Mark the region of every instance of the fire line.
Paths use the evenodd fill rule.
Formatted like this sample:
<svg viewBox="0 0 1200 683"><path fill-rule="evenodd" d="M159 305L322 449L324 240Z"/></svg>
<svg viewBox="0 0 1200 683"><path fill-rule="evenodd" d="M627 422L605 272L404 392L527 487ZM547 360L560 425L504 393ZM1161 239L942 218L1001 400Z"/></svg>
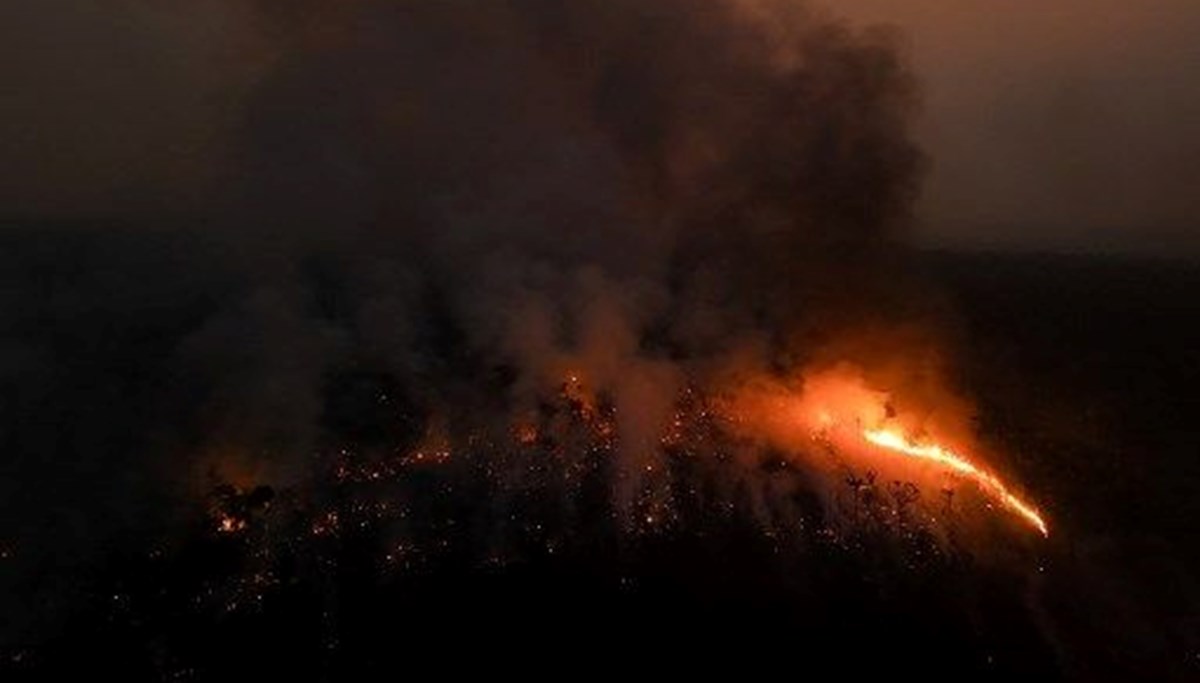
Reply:
<svg viewBox="0 0 1200 683"><path fill-rule="evenodd" d="M994 475L976 466L966 459L952 451L937 445L920 445L912 442L896 431L867 429L863 431L863 436L869 443L892 452L937 463L952 470L974 482L988 495L1010 510L1018 514L1040 531L1044 536L1049 537L1048 527L1045 521L1035 508L1011 493L1003 483Z"/></svg>

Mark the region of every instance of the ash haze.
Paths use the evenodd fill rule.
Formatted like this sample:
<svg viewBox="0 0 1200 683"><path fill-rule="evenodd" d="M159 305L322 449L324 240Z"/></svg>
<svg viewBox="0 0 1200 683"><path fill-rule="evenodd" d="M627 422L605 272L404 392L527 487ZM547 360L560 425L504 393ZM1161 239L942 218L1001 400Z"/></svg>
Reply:
<svg viewBox="0 0 1200 683"><path fill-rule="evenodd" d="M914 237L918 244L967 248L1200 255L1200 77L1200 5L1190 0L1065 0L997 3L984 0L823 0L833 14L895 26L905 36L925 100L917 135L931 161ZM206 0L178 5L129 0L103 2L14 0L0 10L0 216L110 217L195 211L220 168L247 94L269 60L269 28L243 3Z"/></svg>
<svg viewBox="0 0 1200 683"><path fill-rule="evenodd" d="M329 380L355 368L390 374L416 401L462 430L469 418L500 426L536 407L575 373L590 391L606 393L624 416L617 431L625 470L614 494L629 511L644 473L661 471L656 447L681 391L748 363L794 362L816 350L801 339L849 323L928 308L917 296L901 301L895 244L908 226L924 159L908 136L916 89L891 33L858 29L789 2L677 0L650 7L637 0L521 0L484 6L468 2L362 0L348 3L250 4L205 3L186 11L131 3L117 16L80 4L76 15L34 16L52 26L83 26L106 35L50 47L64 80L28 78L29 90L46 92L64 121L84 122L67 137L40 136L37 107L24 107L20 155L56 166L33 214L63 215L87 204L116 224L161 226L158 244L140 230L92 230L92 244L44 265L30 252L6 291L9 354L16 405L33 406L40 372L61 372L73 354L53 345L67 337L92 338L85 314L101 310L148 326L176 323L149 335L173 379L144 386L167 411L152 421L170 471L181 473L188 459L278 483L302 481L321 442ZM30 444L20 451L32 468L47 445L33 424L15 428ZM92 388L68 372L60 393L80 403ZM65 308L47 307L37 288L62 285ZM92 105L79 121L67 103L81 88ZM24 225L24 250L38 242L36 221ZM230 32L229 45L204 40ZM162 281L169 260L177 277Z"/></svg>
<svg viewBox="0 0 1200 683"><path fill-rule="evenodd" d="M926 109L917 132L933 162L923 199L921 240L929 244L1033 250L1200 255L1200 40L1200 4L1192 0L1067 0L996 2L989 0L825 0L836 11L859 20L893 23L908 36L913 63L922 83Z"/></svg>
<svg viewBox="0 0 1200 683"><path fill-rule="evenodd" d="M604 504L629 531L667 518L672 480L663 444L684 396L771 367L795 367L823 347L837 328L932 307L901 298L897 241L908 226L924 159L909 135L916 88L892 33L860 29L789 2L591 0L272 2L238 3L219 0L180 8L135 2L6 8L22 88L11 93L11 156L28 166L12 170L8 206L27 217L3 232L6 267L0 270L0 400L7 417L0 435L10 476L0 478L0 547L21 546L19 582L82 564L141 533L175 538L211 489L274 486L315 502L338 490L324 479L330 453L385 459L412 450L433 453L478 453L485 477L554 498L542 468L548 460L573 464L564 481L576 482L589 459L604 452ZM468 543L480 559L515 552L505 500L517 494L473 497L496 502ZM509 465L513 429L554 435L531 441L534 459ZM574 508L574 490L564 482L556 507ZM35 616L42 592L18 592ZM13 623L18 639L34 629L32 616ZM603 536L604 522L584 525L581 537ZM413 515L424 529L437 525L429 514ZM103 217L82 227L68 219Z"/></svg>

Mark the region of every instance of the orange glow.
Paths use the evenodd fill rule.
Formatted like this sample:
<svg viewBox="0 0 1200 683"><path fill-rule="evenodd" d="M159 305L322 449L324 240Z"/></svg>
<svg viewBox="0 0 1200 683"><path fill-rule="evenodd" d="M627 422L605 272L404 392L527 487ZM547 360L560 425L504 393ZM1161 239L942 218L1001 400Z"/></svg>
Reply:
<svg viewBox="0 0 1200 683"><path fill-rule="evenodd" d="M513 429L516 442L523 446L532 446L536 444L540 436L537 425L531 422L522 422Z"/></svg>
<svg viewBox="0 0 1200 683"><path fill-rule="evenodd" d="M221 514L218 522L217 529L220 533L231 534L244 530L247 526L245 520L240 519L226 514Z"/></svg>
<svg viewBox="0 0 1200 683"><path fill-rule="evenodd" d="M924 488L936 485L931 475L948 473L970 481L984 496L990 507L1003 507L1048 537L1048 524L1036 507L1014 494L1003 480L976 458L968 457L973 439L970 425L974 414L970 403L936 381L937 373L904 372L903 363L897 362L895 372L875 373L869 380L865 370L848 363L808 370L798 377L784 380L762 375L732 391L721 406L730 426L742 435L806 460L806 464L840 481L840 468L848 466L868 469L891 479L912 482ZM880 385L899 388L894 391L878 389Z"/></svg>
<svg viewBox="0 0 1200 683"><path fill-rule="evenodd" d="M1005 507L1021 516L1039 530L1044 536L1048 536L1048 526L1040 514L1030 505L1011 493L1003 483L994 475L978 467L954 452L936 444L928 445L915 444L897 431L881 429L873 430L863 430L863 437L869 442L881 448L892 452L933 462L946 467L976 483L984 492Z"/></svg>

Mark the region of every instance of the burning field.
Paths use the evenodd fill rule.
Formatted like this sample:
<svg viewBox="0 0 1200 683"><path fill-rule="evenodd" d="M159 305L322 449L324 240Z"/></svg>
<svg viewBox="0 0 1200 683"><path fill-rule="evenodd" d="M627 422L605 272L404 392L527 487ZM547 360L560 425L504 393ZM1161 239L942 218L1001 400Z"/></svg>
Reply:
<svg viewBox="0 0 1200 683"><path fill-rule="evenodd" d="M1195 671L1187 622L1124 603L1075 543L1090 525L1072 467L1090 436L1049 442L1028 438L1043 414L1010 385L1031 366L987 357L1020 316L979 328L981 296L904 245L925 160L909 136L919 97L897 34L850 25L796 0L514 0L493 3L357 0L350 2L249 3L236 85L223 93L221 126L185 216L139 216L111 226L9 226L0 284L0 406L4 407L0 588L6 595L0 667L49 676L105 669L132 679L313 678L343 680L389 676L423 665L491 668L550 655L660 662L681 671L777 658L862 672L1083 679Z"/></svg>

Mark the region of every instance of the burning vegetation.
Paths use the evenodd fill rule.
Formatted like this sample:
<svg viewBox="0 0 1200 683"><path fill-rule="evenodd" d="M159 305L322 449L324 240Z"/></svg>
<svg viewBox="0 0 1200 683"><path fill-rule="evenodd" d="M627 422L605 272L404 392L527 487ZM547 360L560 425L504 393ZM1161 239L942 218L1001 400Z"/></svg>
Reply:
<svg viewBox="0 0 1200 683"><path fill-rule="evenodd" d="M123 451L138 453L154 491L196 526L177 558L186 608L165 600L164 613L197 610L216 619L265 609L279 594L317 602L325 648L337 650L337 597L361 585L404 585L414 577L524 566L550 557L603 566L625 586L625 557L682 542L716 565L729 538L771 559L763 571L811 565L840 582L861 574L951 571L991 533L997 506L1046 535L1049 525L995 464L984 465L963 392L948 389L941 318L904 266L903 238L923 161L908 132L917 97L898 39L886 30L860 30L791 0L514 0L490 3L360 0L340 3L252 3L263 29L249 90L230 108L243 116L211 191L212 215L202 222L209 261L190 253L161 279L189 286L160 328L131 335L163 382L136 381L145 436ZM1033 553L1022 534L1008 533L1012 546ZM208 574L188 566L197 546ZM174 560L155 550L146 566Z"/></svg>
<svg viewBox="0 0 1200 683"><path fill-rule="evenodd" d="M929 552L949 552L981 533L987 508L1000 507L1047 535L1041 514L979 460L966 400L942 386L945 368L925 362L946 349L920 287L905 277L897 245L923 163L907 132L916 97L897 39L886 31L853 29L799 2L584 0L568 3L517 0L465 10L445 3L365 1L327 9L263 7L263 20L277 27L261 84L249 100L228 240L254 272L246 298L215 313L181 345L185 361L220 370L202 390L202 427L217 443L236 443L256 476L219 488L208 514L216 533L267 548L304 543L328 544L371 529L389 539L374 553L383 564L413 568L469 538L467 553L485 564L510 562L530 551L558 552L580 536L635 538L688 532L700 511L738 511L781 547L820 538L849 540L876 526ZM261 225L272 250L247 249L246 223ZM280 493L271 508L251 499L257 485Z"/></svg>
<svg viewBox="0 0 1200 683"><path fill-rule="evenodd" d="M1045 518L990 471L943 445L912 440L912 420L894 406L902 402L867 387L859 372L842 366L813 373L795 388L776 381L758 381L717 393L685 388L660 436L633 460L623 459L620 418L611 396L593 391L577 373L569 373L556 391L506 426L475 422L465 415L453 431L442 420L414 435L401 430L374 444L343 445L319 457L313 479L288 491L289 508L274 519L317 539L337 537L348 529L390 528L408 555L430 551L403 531L431 515L416 502L428 498L422 482L438 482L447 501L465 495L471 508L486 503L494 510L476 521L473 532L489 538L485 554L490 562L515 557L508 541L510 522L525 526L520 534L541 535L548 551L597 523L584 509L602 500L604 523L613 533L638 535L668 533L682 522L681 507L700 505L729 510L749 501L763 533L783 544L803 538L805 528L823 528L833 535L858 533L865 519L861 508L875 506L869 517L891 519L891 531L927 536L952 553L950 532L970 535L971 518L996 505L1048 536ZM275 491L263 485L246 492L221 483L210 497L212 525L219 534L239 534L268 523ZM793 502L805 492L818 494L822 507L799 509ZM982 494L977 505L967 493L955 495L965 483ZM844 494L851 495L853 512L845 506ZM388 559L398 556L393 547L384 553Z"/></svg>
<svg viewBox="0 0 1200 683"><path fill-rule="evenodd" d="M897 431L881 429L863 431L863 437L870 443L894 453L931 462L957 473L977 485L990 497L1006 508L1022 517L1045 536L1049 535L1047 524L1040 514L1029 504L1009 492L1008 488L994 475L982 469L962 456L939 445L924 445L915 443Z"/></svg>

